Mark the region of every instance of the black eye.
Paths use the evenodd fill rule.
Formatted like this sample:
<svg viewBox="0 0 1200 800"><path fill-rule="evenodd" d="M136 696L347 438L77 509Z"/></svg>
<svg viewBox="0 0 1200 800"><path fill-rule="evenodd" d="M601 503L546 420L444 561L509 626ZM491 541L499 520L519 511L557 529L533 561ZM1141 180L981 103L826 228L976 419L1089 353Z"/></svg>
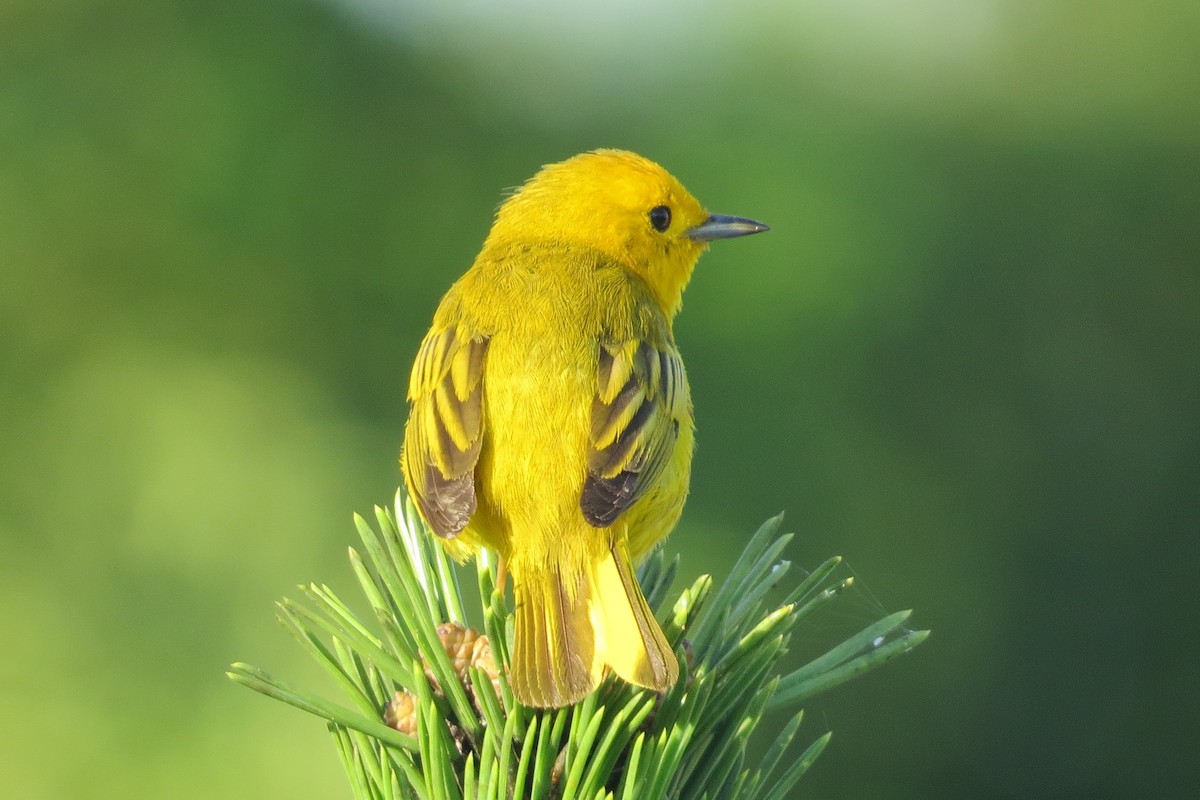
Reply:
<svg viewBox="0 0 1200 800"><path fill-rule="evenodd" d="M650 210L648 215L650 223L657 231L662 232L666 231L669 227L671 222L671 210L666 206L658 206Z"/></svg>

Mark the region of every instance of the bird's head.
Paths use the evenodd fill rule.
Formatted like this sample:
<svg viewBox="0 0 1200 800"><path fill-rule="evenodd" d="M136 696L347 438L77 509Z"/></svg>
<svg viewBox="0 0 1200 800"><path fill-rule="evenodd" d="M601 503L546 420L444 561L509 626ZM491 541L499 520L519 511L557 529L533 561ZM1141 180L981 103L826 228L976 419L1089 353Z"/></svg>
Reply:
<svg viewBox="0 0 1200 800"><path fill-rule="evenodd" d="M699 257L711 241L765 231L769 226L748 219L709 214L673 175L654 162L628 151L604 149L588 152L545 167L521 187L500 208L487 245L500 246L539 241L587 247L607 255L644 280L670 318L678 311L683 290Z"/></svg>

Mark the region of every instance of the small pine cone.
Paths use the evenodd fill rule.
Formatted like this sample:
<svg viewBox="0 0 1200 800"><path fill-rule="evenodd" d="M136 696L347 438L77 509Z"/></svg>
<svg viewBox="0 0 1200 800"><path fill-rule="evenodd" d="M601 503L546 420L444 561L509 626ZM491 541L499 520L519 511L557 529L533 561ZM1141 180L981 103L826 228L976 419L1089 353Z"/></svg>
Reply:
<svg viewBox="0 0 1200 800"><path fill-rule="evenodd" d="M449 622L438 625L437 632L439 638L449 657L456 674L465 685L469 682L468 668L472 661L473 648L480 639L486 641L486 637L481 637L479 633L472 628L468 628L457 622Z"/></svg>
<svg viewBox="0 0 1200 800"><path fill-rule="evenodd" d="M415 698L412 694L404 691L397 691L384 709L384 721L390 727L402 733L415 736L417 722Z"/></svg>
<svg viewBox="0 0 1200 800"><path fill-rule="evenodd" d="M475 667L481 670L488 676L498 697L500 696L499 676L488 637L472 628L466 627L454 621L438 625L437 631L440 639L445 648L457 676L466 687L470 687L469 667Z"/></svg>
<svg viewBox="0 0 1200 800"><path fill-rule="evenodd" d="M484 672L489 679L498 699L501 695L499 674L489 640L486 635L476 637L471 650L470 665ZM476 698L476 706L480 703Z"/></svg>
<svg viewBox="0 0 1200 800"><path fill-rule="evenodd" d="M498 698L500 694L499 675L487 636L456 622L438 624L436 631L440 641L446 652L457 677L470 692L471 686L469 668L473 666L483 671L490 680ZM397 691L384 710L384 722L402 733L415 734L416 728L415 697L408 692ZM426 661L425 673L434 691L441 694L442 690ZM479 698L474 698L476 707L482 715Z"/></svg>

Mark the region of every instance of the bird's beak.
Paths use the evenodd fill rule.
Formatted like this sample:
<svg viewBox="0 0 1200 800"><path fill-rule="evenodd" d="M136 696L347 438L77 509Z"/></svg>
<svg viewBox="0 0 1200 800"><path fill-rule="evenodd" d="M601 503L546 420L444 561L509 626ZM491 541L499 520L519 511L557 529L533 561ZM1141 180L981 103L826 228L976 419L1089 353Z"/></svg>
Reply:
<svg viewBox="0 0 1200 800"><path fill-rule="evenodd" d="M717 239L732 238L766 231L770 229L766 224L750 219L716 214L712 214L703 222L686 231L685 235L698 242L709 242Z"/></svg>

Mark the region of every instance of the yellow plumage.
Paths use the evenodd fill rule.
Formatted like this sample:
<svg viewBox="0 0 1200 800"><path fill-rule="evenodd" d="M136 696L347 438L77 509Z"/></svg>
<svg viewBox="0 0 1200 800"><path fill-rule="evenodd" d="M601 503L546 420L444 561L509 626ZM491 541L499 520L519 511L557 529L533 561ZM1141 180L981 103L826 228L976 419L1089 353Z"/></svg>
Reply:
<svg viewBox="0 0 1200 800"><path fill-rule="evenodd" d="M504 203L475 263L443 298L414 364L409 388L410 412L401 462L409 492L449 552L461 561L485 545L501 555L514 579L515 635L510 678L516 698L530 706L555 707L575 702L593 690L606 666L631 683L663 692L679 677L677 660L639 589L631 564L674 528L687 494L693 445L693 420L687 381L671 326L696 261L711 240L767 230L753 220L709 215L673 176L654 163L629 152L602 149L545 167Z"/></svg>

